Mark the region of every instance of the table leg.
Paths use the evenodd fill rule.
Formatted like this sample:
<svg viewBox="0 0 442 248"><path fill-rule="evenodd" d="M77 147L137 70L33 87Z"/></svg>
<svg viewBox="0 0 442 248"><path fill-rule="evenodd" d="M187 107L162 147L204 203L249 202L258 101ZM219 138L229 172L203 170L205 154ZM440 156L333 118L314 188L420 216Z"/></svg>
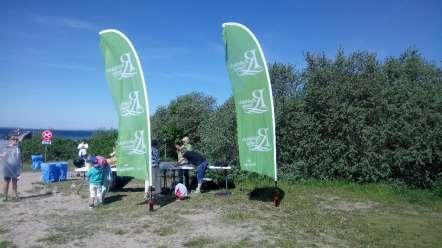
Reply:
<svg viewBox="0 0 442 248"><path fill-rule="evenodd" d="M173 188L176 184L176 180L175 171L177 170L171 170L172 172L172 186Z"/></svg>
<svg viewBox="0 0 442 248"><path fill-rule="evenodd" d="M189 189L190 184L189 179L189 174L188 170L185 170L183 174L183 182L188 189Z"/></svg>
<svg viewBox="0 0 442 248"><path fill-rule="evenodd" d="M227 176L227 172L228 171L224 170L225 182L225 187L226 193L228 190L228 185Z"/></svg>
<svg viewBox="0 0 442 248"><path fill-rule="evenodd" d="M228 191L228 182L227 178L228 174L227 175L227 170L224 170L225 182L225 191L223 192L219 192L215 193L215 195L220 196L228 196L232 193Z"/></svg>
<svg viewBox="0 0 442 248"><path fill-rule="evenodd" d="M166 179L167 181L166 175L167 171L165 169L163 172L163 187L165 190L167 183L167 182Z"/></svg>

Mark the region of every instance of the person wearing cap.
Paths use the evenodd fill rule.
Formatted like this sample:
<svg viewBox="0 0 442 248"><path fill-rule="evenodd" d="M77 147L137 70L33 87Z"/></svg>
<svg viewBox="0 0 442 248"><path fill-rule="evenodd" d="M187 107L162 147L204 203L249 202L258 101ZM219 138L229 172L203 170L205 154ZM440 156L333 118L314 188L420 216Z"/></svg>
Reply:
<svg viewBox="0 0 442 248"><path fill-rule="evenodd" d="M183 151L181 150L185 149L188 151L193 151L193 147L190 143L190 138L186 136L181 140L183 144L181 146L177 144L175 146L177 150L178 158L178 163L176 164L185 164L189 162L184 158L183 157Z"/></svg>
<svg viewBox="0 0 442 248"><path fill-rule="evenodd" d="M96 156L90 156L87 160L86 164L88 164L90 168L86 174L87 179L88 177L90 194L89 204L89 208L92 208L97 206L102 203L102 188L104 184L105 175L104 174L104 167L98 163L98 160Z"/></svg>
<svg viewBox="0 0 442 248"><path fill-rule="evenodd" d="M0 155L0 159L2 163L3 167L4 186L4 196L3 201L7 201L8 199L9 184L12 182L12 190L16 200L19 200L17 189L17 182L20 175L21 170L22 166L21 153L17 138L14 137L9 140L9 144L5 148Z"/></svg>

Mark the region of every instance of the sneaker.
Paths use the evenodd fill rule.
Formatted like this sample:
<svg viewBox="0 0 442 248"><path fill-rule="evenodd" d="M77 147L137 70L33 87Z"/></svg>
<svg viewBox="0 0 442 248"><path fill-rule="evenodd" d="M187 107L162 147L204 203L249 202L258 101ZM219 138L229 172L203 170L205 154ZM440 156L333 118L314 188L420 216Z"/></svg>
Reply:
<svg viewBox="0 0 442 248"><path fill-rule="evenodd" d="M197 189L193 191L192 190L192 194L200 194L201 192L201 191Z"/></svg>
<svg viewBox="0 0 442 248"><path fill-rule="evenodd" d="M93 204L89 204L89 209L93 209L94 208L94 204L92 203Z"/></svg>

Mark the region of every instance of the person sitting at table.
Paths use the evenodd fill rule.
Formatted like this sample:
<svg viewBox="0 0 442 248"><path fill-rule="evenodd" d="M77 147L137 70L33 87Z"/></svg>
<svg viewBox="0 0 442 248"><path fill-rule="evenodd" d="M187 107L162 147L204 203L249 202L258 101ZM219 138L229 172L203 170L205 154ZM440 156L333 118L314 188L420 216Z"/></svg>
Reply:
<svg viewBox="0 0 442 248"><path fill-rule="evenodd" d="M198 167L196 168L197 174L197 180L198 184L196 190L193 192L197 194L201 192L201 188L205 174L208 164L207 160L199 153L195 151L189 151L185 148L182 149L183 155L183 157L190 163Z"/></svg>
<svg viewBox="0 0 442 248"><path fill-rule="evenodd" d="M190 138L186 136L181 140L183 144L181 146L178 144L175 145L175 146L177 150L178 158L178 162L176 163L181 165L183 164L187 164L188 162L184 157L183 159L183 154L182 149L184 149L184 147L187 151L191 151L193 150L193 146L190 143Z"/></svg>

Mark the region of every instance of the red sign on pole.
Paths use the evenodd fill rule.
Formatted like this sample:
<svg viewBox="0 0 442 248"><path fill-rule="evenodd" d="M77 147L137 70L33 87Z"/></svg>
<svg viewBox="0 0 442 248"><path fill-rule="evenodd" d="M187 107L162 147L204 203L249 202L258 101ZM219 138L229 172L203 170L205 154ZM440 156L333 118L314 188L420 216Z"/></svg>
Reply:
<svg viewBox="0 0 442 248"><path fill-rule="evenodd" d="M49 130L45 130L41 133L42 137L42 144L48 145L46 144L51 144L51 142L52 136L53 136L51 131Z"/></svg>

